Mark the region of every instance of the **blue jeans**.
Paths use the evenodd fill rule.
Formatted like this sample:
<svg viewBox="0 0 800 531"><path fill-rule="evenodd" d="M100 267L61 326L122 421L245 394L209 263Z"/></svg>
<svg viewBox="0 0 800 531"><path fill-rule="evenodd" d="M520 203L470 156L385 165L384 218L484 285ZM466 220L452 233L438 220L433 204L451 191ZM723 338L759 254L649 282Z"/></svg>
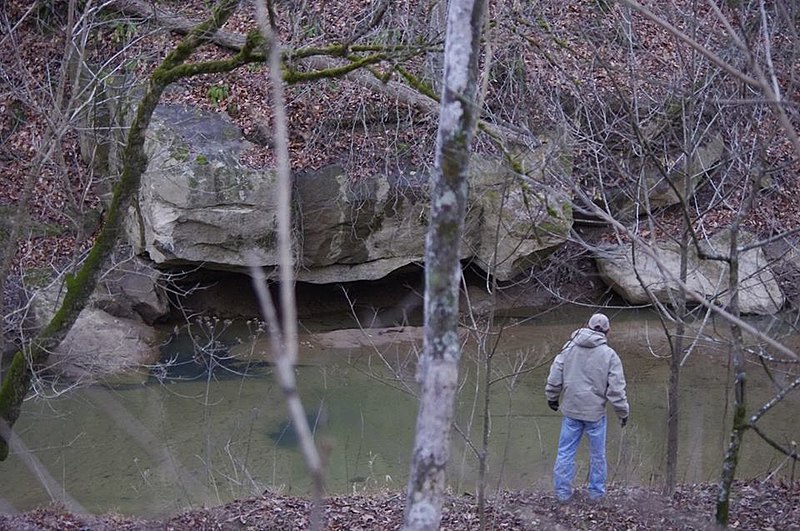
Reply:
<svg viewBox="0 0 800 531"><path fill-rule="evenodd" d="M558 452L553 471L553 478L554 488L557 498L562 501L568 500L572 494L572 483L575 473L575 457L582 435L586 434L589 441L590 455L589 482L588 491L591 499L600 499L605 493L605 486L607 471L607 466L605 450L607 421L606 416L595 422L583 421L564 416L562 423Z"/></svg>

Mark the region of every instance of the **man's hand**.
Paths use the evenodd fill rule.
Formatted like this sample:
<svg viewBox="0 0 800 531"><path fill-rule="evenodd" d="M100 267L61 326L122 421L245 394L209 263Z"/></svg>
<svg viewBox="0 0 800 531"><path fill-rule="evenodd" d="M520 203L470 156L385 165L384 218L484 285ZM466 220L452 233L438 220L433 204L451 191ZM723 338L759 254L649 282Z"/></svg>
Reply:
<svg viewBox="0 0 800 531"><path fill-rule="evenodd" d="M557 400L552 400L548 401L548 406L554 411L558 411L559 405L559 404Z"/></svg>
<svg viewBox="0 0 800 531"><path fill-rule="evenodd" d="M628 417L627 416L621 419L620 418L621 426L621 427L625 427L628 421Z"/></svg>

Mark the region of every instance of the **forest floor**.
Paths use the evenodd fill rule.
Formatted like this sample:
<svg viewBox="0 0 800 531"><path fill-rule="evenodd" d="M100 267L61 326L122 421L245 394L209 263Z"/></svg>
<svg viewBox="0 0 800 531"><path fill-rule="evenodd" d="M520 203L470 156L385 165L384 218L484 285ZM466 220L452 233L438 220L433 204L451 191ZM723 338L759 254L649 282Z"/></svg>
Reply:
<svg viewBox="0 0 800 531"><path fill-rule="evenodd" d="M484 528L499 530L568 530L572 529L615 530L703 530L712 528L717 487L705 484L681 485L671 497L639 487L611 486L606 497L599 502L591 502L580 489L567 504L560 504L551 493L532 491L504 492L488 500ZM82 515L70 513L56 506L44 508L18 515L0 515L0 529L17 531L68 530L291 530L308 529L311 503L306 499L266 493L259 497L234 501L218 507L194 509L159 520L146 520L117 515ZM749 481L735 483L730 509L729 528L751 530L800 530L800 481L775 483L771 482ZM402 523L405 496L398 492L382 492L370 495L336 496L325 499L324 512L325 530L380 530L397 529ZM481 529L476 500L471 494L448 498L444 507L441 530Z"/></svg>

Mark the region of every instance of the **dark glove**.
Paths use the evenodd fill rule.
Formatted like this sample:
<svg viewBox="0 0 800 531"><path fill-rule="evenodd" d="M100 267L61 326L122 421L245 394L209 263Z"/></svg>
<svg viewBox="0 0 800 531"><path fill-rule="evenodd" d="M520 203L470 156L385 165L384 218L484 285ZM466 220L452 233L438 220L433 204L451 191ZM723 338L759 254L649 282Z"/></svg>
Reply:
<svg viewBox="0 0 800 531"><path fill-rule="evenodd" d="M554 411L558 411L559 405L559 404L557 400L552 400L548 401L548 406Z"/></svg>
<svg viewBox="0 0 800 531"><path fill-rule="evenodd" d="M628 421L628 417L627 416L621 419L620 418L621 427L625 427Z"/></svg>

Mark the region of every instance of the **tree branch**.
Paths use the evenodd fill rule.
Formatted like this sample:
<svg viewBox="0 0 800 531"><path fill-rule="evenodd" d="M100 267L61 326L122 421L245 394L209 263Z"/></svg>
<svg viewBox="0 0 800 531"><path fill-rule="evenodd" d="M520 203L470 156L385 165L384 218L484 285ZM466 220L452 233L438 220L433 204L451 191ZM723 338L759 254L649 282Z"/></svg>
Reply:
<svg viewBox="0 0 800 531"><path fill-rule="evenodd" d="M304 64L312 70L301 73L295 70L284 69L283 80L287 83L298 83L333 77L343 77L375 92L392 98L416 110L434 117L438 115L440 106L431 88L426 90L419 84L406 84L385 79L374 70L362 68L380 61L365 61L361 64L354 65L353 60L344 65L337 58L346 56L348 51L373 51L382 50L387 54L393 51L408 51L410 47L354 47L350 38L347 42L324 47L301 48L293 51L285 51L282 55L284 63L288 60L304 59ZM166 29L180 33L188 33L197 23L187 18L157 7L143 0L115 0L110 7L121 13L152 20ZM502 145L519 144L535 147L539 145L539 141L532 133L509 124L496 121L492 123L481 120L479 124L480 130ZM209 41L219 46L238 52L245 45L245 36L219 30L209 37ZM380 16L373 16L372 23L378 23ZM365 34L362 29L353 34ZM414 47L419 51L423 51L425 47ZM408 76L401 72L404 78L409 81Z"/></svg>

